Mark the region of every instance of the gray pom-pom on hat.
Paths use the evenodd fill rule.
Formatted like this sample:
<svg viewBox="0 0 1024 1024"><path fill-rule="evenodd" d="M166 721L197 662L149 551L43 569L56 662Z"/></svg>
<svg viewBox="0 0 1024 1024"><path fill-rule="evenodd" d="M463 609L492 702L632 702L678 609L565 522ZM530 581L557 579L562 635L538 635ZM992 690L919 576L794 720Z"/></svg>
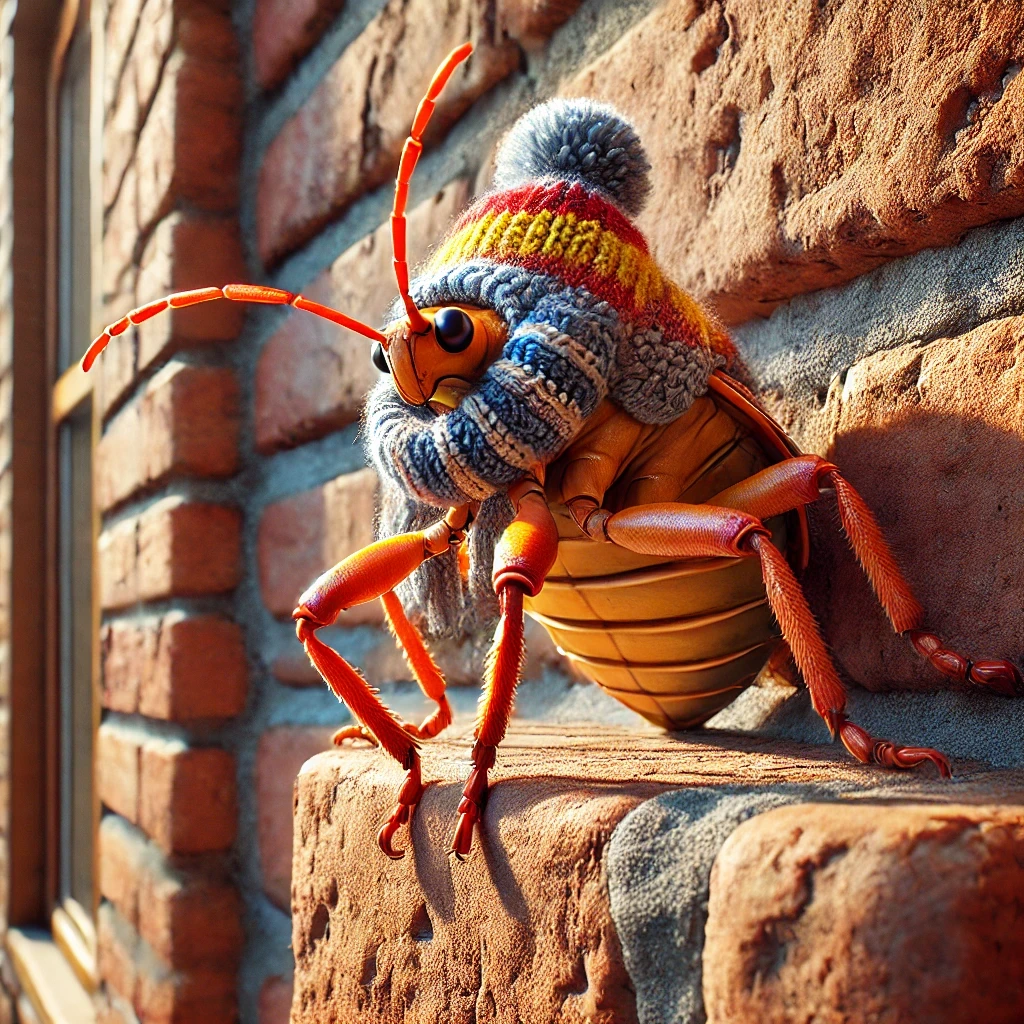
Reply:
<svg viewBox="0 0 1024 1024"><path fill-rule="evenodd" d="M553 99L535 108L520 118L505 137L497 154L493 185L500 190L509 189L536 180L578 180L588 188L602 193L633 217L641 212L650 190L650 165L637 133L629 123L609 105L586 99Z"/></svg>

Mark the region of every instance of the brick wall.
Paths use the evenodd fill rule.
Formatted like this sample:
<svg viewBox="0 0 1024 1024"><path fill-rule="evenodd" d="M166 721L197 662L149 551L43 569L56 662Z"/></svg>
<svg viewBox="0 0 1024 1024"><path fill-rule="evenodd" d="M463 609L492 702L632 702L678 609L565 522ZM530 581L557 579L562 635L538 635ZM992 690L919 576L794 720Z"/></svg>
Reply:
<svg viewBox="0 0 1024 1024"><path fill-rule="evenodd" d="M98 554L103 719L96 742L96 783L103 810L98 847L100 906L97 923L103 1012L106 1021L228 1021L238 1018L237 974L245 940L241 896L231 853L238 834L238 764L230 739L231 723L246 707L248 671L242 631L236 620L234 594L241 576L241 510L232 481L240 465L241 392L229 345L243 326L243 312L226 304L183 317L175 313L116 338L94 372L104 430L96 454L95 497L103 518ZM102 289L110 320L151 298L179 289L242 278L245 272L237 209L243 102L241 57L228 3L209 0L111 0L105 22Z"/></svg>
<svg viewBox="0 0 1024 1024"><path fill-rule="evenodd" d="M641 222L665 268L734 324L755 368L792 317L806 316L811 340L824 330L830 314L801 308L802 294L832 285L835 304L869 272L932 246L952 244L970 227L1024 212L1018 155L1009 144L1022 109L1014 12L983 18L981 2L961 17L896 18L868 0L832 5L754 2L566 0L287 0L112 0L107 39L104 291L112 316L175 289L249 279L297 290L375 324L395 295L387 221L398 154L419 97L441 57L467 37L478 49L444 95L411 193L410 259L420 259L453 215L488 184L494 143L519 114L550 94L585 94L612 101L636 122L654 163L655 196ZM365 340L300 314L215 304L158 318L116 340L98 365L105 430L98 457L97 491L104 517L101 558L104 723L100 733L102 973L117 1012L147 1020L230 1020L284 1024L291 997L290 877L292 778L347 717L304 661L289 618L294 599L313 576L369 540L376 483L356 443L361 400L375 377ZM411 716L420 706L374 606L344 615L330 641ZM454 682L474 682L472 651L441 651ZM805 339L786 343L790 352L814 351Z"/></svg>

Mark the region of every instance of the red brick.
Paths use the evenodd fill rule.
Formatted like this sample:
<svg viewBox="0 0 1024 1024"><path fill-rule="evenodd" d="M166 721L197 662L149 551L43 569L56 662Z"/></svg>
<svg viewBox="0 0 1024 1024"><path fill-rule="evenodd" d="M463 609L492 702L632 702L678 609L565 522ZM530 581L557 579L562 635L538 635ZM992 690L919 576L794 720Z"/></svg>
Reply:
<svg viewBox="0 0 1024 1024"><path fill-rule="evenodd" d="M260 522L257 552L261 590L265 604L275 616L289 617L301 593L321 574L344 558L372 542L377 480L374 470L365 469L340 476L323 485L268 506ZM379 602L371 602L344 612L338 623L344 625L382 621Z"/></svg>
<svg viewBox="0 0 1024 1024"><path fill-rule="evenodd" d="M780 1024L793 1021L869 1021L880 1024L904 1022L1014 1024L1024 1019L1024 938L1020 900L1024 887L1024 815L1018 803L981 805L932 803L875 805L849 803L804 804L770 810L739 825L719 851L710 878L702 978L708 1024Z"/></svg>
<svg viewBox="0 0 1024 1024"><path fill-rule="evenodd" d="M138 554L139 598L145 601L166 597L220 593L231 589L237 584L240 573L240 516L237 510L217 505L187 501L177 497L169 497L157 503L139 517Z"/></svg>
<svg viewBox="0 0 1024 1024"><path fill-rule="evenodd" d="M420 96L424 95L434 71L450 50L469 37L477 48L466 66L457 70L439 99L430 134L436 140L477 98L519 66L519 49L512 41L502 38L491 18L491 5L483 0L461 0L441 7L430 0L392 0L351 44L298 112L287 122L269 148L260 170L257 204L258 251L265 262L272 263L302 243L361 194L392 178Z"/></svg>
<svg viewBox="0 0 1024 1024"><path fill-rule="evenodd" d="M158 634L156 630L149 630L131 623L114 623L103 624L100 633L101 659L101 701L105 709L130 714L138 712L140 682L145 672L154 659Z"/></svg>
<svg viewBox="0 0 1024 1024"><path fill-rule="evenodd" d="M180 42L163 66L160 84L139 135L135 163L139 178L139 224L144 230L180 202L206 211L227 212L236 208L241 150L242 94L230 18L198 8L190 12L191 31L180 33ZM218 48L203 46L199 54L189 50L189 43L203 40L206 36L223 39L218 60L209 55ZM136 62L142 76L156 62L141 55ZM159 47L159 29L154 28L154 46ZM150 23L144 13L139 29ZM140 85L140 104L146 103L141 91Z"/></svg>
<svg viewBox="0 0 1024 1024"><path fill-rule="evenodd" d="M216 748L193 748L177 742L150 741L141 751L139 791L139 825L167 853L195 853L224 850L231 846L236 832L237 806L234 758L226 751Z"/></svg>
<svg viewBox="0 0 1024 1024"><path fill-rule="evenodd" d="M290 906L292 855L293 792L295 779L301 767L309 758L331 747L332 728L300 727L278 727L267 731L260 737L256 765L256 778L258 821L258 837L263 888L268 897L283 910L288 911Z"/></svg>
<svg viewBox="0 0 1024 1024"><path fill-rule="evenodd" d="M231 370L189 366L173 361L147 383L140 396L112 419L96 450L95 502L103 512L145 488L154 487L172 476L226 477L236 472L239 423L237 382Z"/></svg>
<svg viewBox="0 0 1024 1024"><path fill-rule="evenodd" d="M140 740L134 733L120 726L105 722L97 731L96 762L96 781L98 797L103 804L135 824L139 822L140 766Z"/></svg>
<svg viewBox="0 0 1024 1024"><path fill-rule="evenodd" d="M97 965L100 978L114 992L130 1003L134 1000L137 982L137 970L135 960L137 937L131 927L119 917L111 904L103 902L99 908L97 924Z"/></svg>
<svg viewBox="0 0 1024 1024"><path fill-rule="evenodd" d="M681 286L713 304L728 324L764 315L791 296L846 282L897 256L956 243L970 227L1024 214L1024 150L1018 145L1024 116L1024 77L1012 75L1024 26L1024 6L965 0L952 16L943 4L897 5L871 0L849 0L826 11L817 4L677 0L660 4L565 86L563 92L610 102L634 123L653 166L652 194L639 222L660 261Z"/></svg>
<svg viewBox="0 0 1024 1024"><path fill-rule="evenodd" d="M268 452L302 443L357 420L367 391L380 376L370 361L371 345L365 338L307 314L292 313L263 349L258 365L255 386L255 430L258 450ZM312 299L332 306L365 323L376 326L382 321L396 293L389 223L384 225L344 252L305 292ZM408 215L408 254L411 265L420 262L467 201L468 184L460 179L416 207Z"/></svg>
<svg viewBox="0 0 1024 1024"><path fill-rule="evenodd" d="M154 718L186 721L232 717L244 711L247 685L247 670L243 634L237 624L216 616L187 617L177 611L164 617L160 624L158 653L151 670L142 676L139 712Z"/></svg>
<svg viewBox="0 0 1024 1024"><path fill-rule="evenodd" d="M163 961L175 970L199 967L220 968L230 973L237 967L243 943L242 908L238 891L227 882L179 872L157 863L141 877L138 929L140 936Z"/></svg>
<svg viewBox="0 0 1024 1024"><path fill-rule="evenodd" d="M115 621L104 626L101 635L103 706L127 713L137 711L152 718L176 721L229 718L241 712L245 704L247 673L242 633L237 624L213 615L188 616L181 612L172 612L163 617L128 621Z"/></svg>
<svg viewBox="0 0 1024 1024"><path fill-rule="evenodd" d="M139 976L135 1005L141 1024L229 1024L237 1019L236 979L233 972L197 967L185 973L144 973Z"/></svg>
<svg viewBox="0 0 1024 1024"><path fill-rule="evenodd" d="M175 212L163 219L154 230L143 251L136 290L136 303L141 305L177 291L244 281L246 277L237 220L232 217L215 218ZM139 339L138 372L142 372L155 362L180 349L231 340L240 332L246 308L238 303L218 301L162 314L137 327Z"/></svg>
<svg viewBox="0 0 1024 1024"><path fill-rule="evenodd" d="M495 17L498 25L507 35L528 47L540 46L552 32L567 21L579 8L581 0L497 0Z"/></svg>
<svg viewBox="0 0 1024 1024"><path fill-rule="evenodd" d="M171 496L154 504L139 516L118 523L101 534L98 543L101 606L106 609L120 608L142 601L178 596L195 596L229 591L237 584L240 571L240 517L237 510Z"/></svg>
<svg viewBox="0 0 1024 1024"><path fill-rule="evenodd" d="M305 53L313 47L335 16L343 9L345 0L257 0L252 23L252 37L253 57L257 80L264 89L270 89L281 83Z"/></svg>
<svg viewBox="0 0 1024 1024"><path fill-rule="evenodd" d="M97 859L100 891L101 895L115 906L122 918L134 927L138 928L141 879L145 869L146 845L144 837L123 818L115 814L104 815L98 832L99 850Z"/></svg>
<svg viewBox="0 0 1024 1024"><path fill-rule="evenodd" d="M138 597L137 559L137 544L138 520L133 518L119 523L100 534L97 547L99 567L101 606L106 609L122 607L134 603Z"/></svg>
<svg viewBox="0 0 1024 1024"><path fill-rule="evenodd" d="M99 830L99 867L101 895L112 903L120 916L167 966L175 970L201 965L233 970L237 965L243 941L241 904L237 890L224 879L172 867L158 850L148 844L143 834L115 815L106 815Z"/></svg>
<svg viewBox="0 0 1024 1024"><path fill-rule="evenodd" d="M293 981L291 977L274 976L267 979L262 985L259 997L258 1012L258 1024L289 1024L290 1012L293 994Z"/></svg>

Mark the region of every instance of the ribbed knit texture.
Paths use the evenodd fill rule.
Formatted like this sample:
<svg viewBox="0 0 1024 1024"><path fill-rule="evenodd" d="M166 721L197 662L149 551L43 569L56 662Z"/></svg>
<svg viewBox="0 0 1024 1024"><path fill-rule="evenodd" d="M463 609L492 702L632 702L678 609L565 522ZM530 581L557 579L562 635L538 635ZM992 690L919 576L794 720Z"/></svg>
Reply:
<svg viewBox="0 0 1024 1024"><path fill-rule="evenodd" d="M469 501L484 501L489 532L500 532L510 513L509 503L496 500L534 465L551 463L572 441L603 400L609 397L642 423L670 423L706 390L710 372L735 360L735 350L724 328L661 272L644 239L623 211L638 212L648 191L647 162L633 129L609 108L583 100L557 100L531 111L510 133L498 156L495 183L500 189L481 198L462 215L413 283L409 291L419 307L463 305L494 309L508 325L508 340L500 356L456 408L442 415L404 405L389 379L380 380L368 399L365 421L369 454L382 479L384 496L379 529L390 534L430 520L430 511ZM431 633L456 628L463 591L453 559L434 559L401 593L426 615ZM493 613L490 574L495 536L489 537L472 560L469 601Z"/></svg>

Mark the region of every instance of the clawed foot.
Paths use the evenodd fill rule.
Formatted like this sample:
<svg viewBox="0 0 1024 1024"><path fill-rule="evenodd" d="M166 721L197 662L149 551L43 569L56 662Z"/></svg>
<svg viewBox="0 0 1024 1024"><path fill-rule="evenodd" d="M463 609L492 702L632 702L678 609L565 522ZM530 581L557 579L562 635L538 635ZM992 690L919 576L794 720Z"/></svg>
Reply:
<svg viewBox="0 0 1024 1024"><path fill-rule="evenodd" d="M468 855L472 846L473 828L482 816L487 794L487 772L495 763L496 750L495 746L485 746L478 741L474 746L472 753L473 767L463 793L458 809L459 818L450 852L460 861Z"/></svg>
<svg viewBox="0 0 1024 1024"><path fill-rule="evenodd" d="M345 741L352 740L359 740L364 741L373 746L379 746L377 739L365 726L357 725L339 728L332 736L332 744L336 746L341 746Z"/></svg>
<svg viewBox="0 0 1024 1024"><path fill-rule="evenodd" d="M943 778L948 779L952 777L951 769L947 758L940 752L931 748L913 747L899 747L887 740L875 739L867 731L851 722L841 713L833 711L830 724L834 734L838 730L841 739L848 751L859 761L866 764L874 763L888 768L909 769L928 761L934 764Z"/></svg>
<svg viewBox="0 0 1024 1024"><path fill-rule="evenodd" d="M401 859L405 854L405 850L396 850L393 845L393 838L398 829L403 825L411 823L413 812L421 797L423 790L419 755L413 750L412 761L398 795L398 803L393 810L388 820L378 832L378 844L383 853L391 859Z"/></svg>
<svg viewBox="0 0 1024 1024"><path fill-rule="evenodd" d="M962 654L946 647L937 635L921 630L909 630L906 635L917 653L929 661L933 667L949 678L962 682L966 681L1000 695L1010 697L1024 695L1024 682L1020 672L1014 664L1006 660L988 659L973 662Z"/></svg>

